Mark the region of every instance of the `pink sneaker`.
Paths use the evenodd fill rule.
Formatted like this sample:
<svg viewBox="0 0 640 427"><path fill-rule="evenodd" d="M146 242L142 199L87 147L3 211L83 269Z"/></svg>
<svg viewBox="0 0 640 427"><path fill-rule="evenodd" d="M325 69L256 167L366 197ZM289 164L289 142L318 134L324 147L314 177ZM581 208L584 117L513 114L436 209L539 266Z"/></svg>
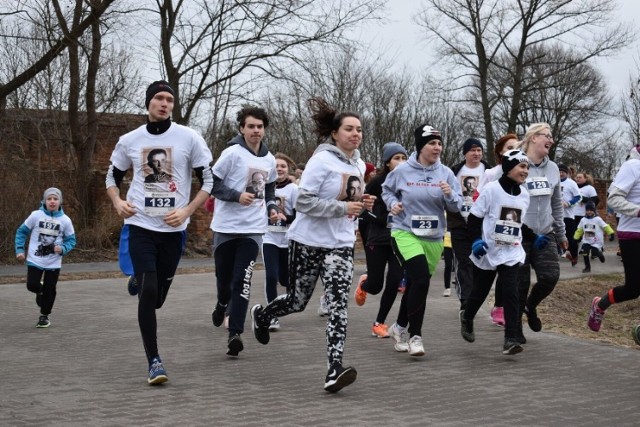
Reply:
<svg viewBox="0 0 640 427"><path fill-rule="evenodd" d="M491 315L492 323L498 326L505 326L504 311L503 307L500 307L494 306L491 311Z"/></svg>
<svg viewBox="0 0 640 427"><path fill-rule="evenodd" d="M594 297L591 306L589 313L588 321L587 325L592 331L597 332L600 330L601 326L605 313L606 312L597 306L601 298L599 297Z"/></svg>

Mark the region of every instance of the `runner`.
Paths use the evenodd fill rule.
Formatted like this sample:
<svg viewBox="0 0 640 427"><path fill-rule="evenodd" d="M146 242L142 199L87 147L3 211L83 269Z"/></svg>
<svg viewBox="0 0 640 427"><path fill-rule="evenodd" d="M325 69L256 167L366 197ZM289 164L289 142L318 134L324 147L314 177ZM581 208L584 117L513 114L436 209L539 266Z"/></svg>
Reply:
<svg viewBox="0 0 640 427"><path fill-rule="evenodd" d="M478 139L470 138L464 142L462 149L464 160L451 168L453 172L462 185L463 205L460 212L448 210L447 215L448 230L451 234L452 247L456 261L456 270L455 275L460 303L460 308L464 309L465 303L473 285L473 265L469 257L471 250L471 242L466 221L477 194L477 187L487 169L491 166L483 160L484 149L482 144Z"/></svg>
<svg viewBox="0 0 640 427"><path fill-rule="evenodd" d="M615 232L612 227L601 218L597 214L596 208L594 202L587 202L585 209L585 215L580 222L573 237L577 241L582 240L580 251L584 258L585 267L581 273L591 273L591 268L590 257L597 258L603 263L606 261L603 253L604 247L604 232L609 236L613 236Z"/></svg>
<svg viewBox="0 0 640 427"><path fill-rule="evenodd" d="M549 124L537 123L529 126L520 148L529 158L529 175L525 183L530 196L530 204L523 222L538 235L543 234L552 242L556 241L563 250L569 249L563 218L562 196L558 166L549 159L549 151L554 142ZM535 332L539 332L543 325L537 314L537 306L552 292L558 281L560 273L558 251L555 243L542 246L525 240L523 246L527 255L524 263L520 268L520 285L519 290L520 314L526 313L529 327ZM530 293L531 267L535 270L537 281ZM520 344L526 343L520 321L518 335Z"/></svg>
<svg viewBox="0 0 640 427"><path fill-rule="evenodd" d="M290 258L290 283L287 294L281 295L264 307L257 303L251 310L254 333L259 343L268 344L270 337L268 327L273 316L281 317L304 310L312 295L318 278L322 278L325 289L324 293L329 310L326 332L327 340L328 371L325 381L324 389L329 392L336 392L355 381L357 374L355 368L342 366L347 326L347 305L349 292L353 277L353 256L355 240L354 222L364 209L371 210L375 200L375 196L366 196L360 200L347 197L347 185L351 177L358 177L363 182L365 167L358 149L362 139L362 127L358 115L350 112L338 112L319 97L309 101L316 132L321 143L307 163L301 178L296 205L297 216L288 231Z"/></svg>
<svg viewBox="0 0 640 427"><path fill-rule="evenodd" d="M640 296L640 243L640 144L631 149L629 159L625 161L616 175L608 190L607 204L616 212L622 214L617 229L617 235L619 242L625 274L624 285L609 289L603 296L593 298L589 314L588 326L592 331L599 332L606 311L611 305L635 299ZM640 345L640 324L632 328L632 335L636 343Z"/></svg>
<svg viewBox="0 0 640 427"><path fill-rule="evenodd" d="M145 104L148 110L148 123L121 137L111 156L111 163L106 178L107 193L117 213L129 227L129 252L138 287L138 321L149 366L148 375L148 384L161 384L169 379L158 352L156 310L163 306L173 280L182 252L184 234L191 215L209 196L213 182L210 166L212 162L211 153L202 137L189 128L173 123L170 117L174 104L174 91L166 81L155 81L147 88ZM149 153L159 148L167 154L162 166L164 177L171 177L168 182L154 179L146 180L149 175L157 176L157 171L148 164ZM125 201L120 196L119 186L130 167L134 172ZM200 189L194 199L189 203L192 181L192 168L200 182Z"/></svg>
<svg viewBox="0 0 640 427"><path fill-rule="evenodd" d="M399 313L396 321L389 329L389 333L394 339L394 347L396 351L407 352L412 356L421 356L425 354L422 337L422 327L431 277L434 273L441 256L443 248L443 239L447 226L445 216L445 208L451 212L459 211L462 206L461 186L451 170L439 161L443 146L440 132L428 125L421 125L414 132L416 151L408 161L400 165L388 175L383 185L382 197L390 212L394 216L392 224L392 245L406 273L407 286L402 298Z"/></svg>
<svg viewBox="0 0 640 427"><path fill-rule="evenodd" d="M518 278L519 266L525 259L525 252L522 247L522 240L532 241L537 248L547 245L546 235L536 236L522 221L529 205L530 196L521 186L528 176L529 160L519 149L506 152L501 163L503 174L498 180L487 184L471 209L468 221L471 236L473 240L471 260L474 264L474 285L465 309L460 312L461 332L463 338L470 343L475 341L473 319L488 295L496 275L502 276L505 323L503 354L513 355L524 351L518 339Z"/></svg>
<svg viewBox="0 0 640 427"><path fill-rule="evenodd" d="M215 211L211 224L214 233L213 246L217 292L217 302L212 314L212 321L215 327L219 327L224 322L225 312L229 312L229 321L227 347L227 356L236 357L245 348L241 336L244 331L245 319L250 298L251 280L259 250L262 245L262 239L267 230L267 218L272 225L286 218L278 208L275 194L276 180L276 161L263 140L269 120L265 109L254 107L245 107L236 114L240 133L232 139L213 167L214 184L212 194L216 198Z"/></svg>
<svg viewBox="0 0 640 427"><path fill-rule="evenodd" d="M391 242L390 225L387 220L390 214L381 198L382 190L382 185L390 172L407 160L407 152L400 144L393 142L384 144L382 158L384 166L382 172L374 177L366 186L366 193L377 197L370 215L364 214L361 221L366 221L368 230L366 242L363 242L366 257L367 273L361 276L354 294L356 305L364 305L368 293L376 295L384 288L375 322L372 324L371 335L380 338L387 338L389 334L385 320L395 301L403 274L402 268L392 249ZM385 281L385 267L387 272Z"/></svg>
<svg viewBox="0 0 640 427"><path fill-rule="evenodd" d="M285 287L289 286L288 260L289 256L287 234L288 228L295 218L296 213L294 208L297 196L297 185L293 183L289 175L290 169L296 165L292 159L282 153L275 153L277 175L275 191L276 201L280 210L279 219L275 224L269 224L267 233L264 234L262 250L266 276L265 293L267 302L270 302L278 296L277 287L278 283ZM277 317L272 317L269 331L275 331L280 329L280 324Z"/></svg>
<svg viewBox="0 0 640 427"><path fill-rule="evenodd" d="M64 212L62 208L62 192L58 189L54 187L45 190L38 210L32 212L20 227L16 230L15 243L16 260L27 263L27 289L36 294L36 303L40 309L40 315L35 328L48 328L51 324L49 317L51 313L57 294L57 284L62 262L62 257L68 254L76 245L75 231L71 220ZM25 258L25 244L30 235L28 253Z"/></svg>

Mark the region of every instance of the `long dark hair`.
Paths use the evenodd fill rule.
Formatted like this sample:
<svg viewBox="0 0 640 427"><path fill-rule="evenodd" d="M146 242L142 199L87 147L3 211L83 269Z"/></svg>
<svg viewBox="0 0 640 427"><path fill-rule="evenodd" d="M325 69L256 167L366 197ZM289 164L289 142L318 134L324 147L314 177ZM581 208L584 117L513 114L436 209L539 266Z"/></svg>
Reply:
<svg viewBox="0 0 640 427"><path fill-rule="evenodd" d="M330 105L322 97L315 97L308 100L308 106L312 115L311 117L315 124L315 128L314 131L318 137L318 143L324 142L325 139L330 138L333 131L337 131L340 127L344 118L349 117L353 117L360 120L360 116L352 112L338 112L335 108Z"/></svg>

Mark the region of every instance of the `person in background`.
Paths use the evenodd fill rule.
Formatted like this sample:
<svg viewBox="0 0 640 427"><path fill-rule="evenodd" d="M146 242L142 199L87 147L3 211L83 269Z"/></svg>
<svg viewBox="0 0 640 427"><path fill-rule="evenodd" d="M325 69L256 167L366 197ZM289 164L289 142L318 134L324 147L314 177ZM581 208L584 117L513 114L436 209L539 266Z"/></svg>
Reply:
<svg viewBox="0 0 640 427"><path fill-rule="evenodd" d="M582 244L580 250L580 254L584 256L585 267L581 272L586 273L591 272L591 268L590 257L596 257L604 264L605 258L602 252L604 245L604 233L610 236L614 235L614 231L610 225L597 215L595 204L592 202L587 202L585 209L585 217L582 218L573 236L576 241L582 239Z"/></svg>
<svg viewBox="0 0 640 427"><path fill-rule="evenodd" d="M575 174L575 180L580 190L581 199L579 203L574 206L574 218L577 224L585 215L585 207L588 202L593 202L597 208L599 202L599 198L596 190L593 185L594 184L593 179L590 175L584 172L579 172Z"/></svg>
<svg viewBox="0 0 640 427"><path fill-rule="evenodd" d="M602 296L593 298L590 309L587 324L592 331L596 332L600 330L606 311L611 305L635 299L640 296L640 241L640 144L631 149L629 157L623 164L609 187L607 203L614 211L621 214L620 222L617 228L617 235L620 247L625 276L623 285L610 289ZM640 324L632 328L632 335L636 343L640 345Z"/></svg>
<svg viewBox="0 0 640 427"><path fill-rule="evenodd" d="M490 165L483 160L484 150L482 143L477 138L469 138L464 143L462 149L464 160L451 168L462 186L463 204L459 212L447 210L447 223L451 236L452 246L456 261L456 272L455 276L459 292L460 308L464 308L465 302L469 295L473 284L473 265L469 257L472 242L469 240L466 220L473 205L478 185L486 170L490 169Z"/></svg>
<svg viewBox="0 0 640 427"><path fill-rule="evenodd" d="M289 256L287 232L296 215L295 206L298 186L292 182L289 176L290 165L295 165L291 158L281 152L274 155L276 162L276 170L277 176L275 190L276 202L284 218L280 217L276 223L268 225L268 229L264 236L262 248L266 278L265 289L266 301L270 302L278 296L277 287L278 283L285 287L289 286L289 279L288 260ZM280 324L277 317L272 317L269 331L276 331L280 329Z"/></svg>
<svg viewBox="0 0 640 427"><path fill-rule="evenodd" d="M362 306L365 302L368 294L376 295L384 289L380 302L378 313L371 329L371 335L380 338L388 338L388 327L385 322L396 298L398 286L402 279L403 271L398 259L393 252L391 241L390 224L388 224L389 211L381 198L383 184L387 176L399 165L407 161L407 152L399 143L389 142L383 146L383 168L381 173L377 175L366 185L365 193L376 196L371 215L363 214L361 222L366 222L368 231L364 249L366 257L367 274L361 275L354 296L357 305ZM385 267L387 272L385 281Z"/></svg>
<svg viewBox="0 0 640 427"><path fill-rule="evenodd" d="M575 233L578 222L576 222L574 211L576 205L581 201L582 197L578 185L571 179L569 167L564 164L558 164L561 179L562 197L562 203L564 211L564 221L567 239L569 243L569 250L563 254L571 261L572 266L577 265L578 248L578 244L573 237Z"/></svg>
<svg viewBox="0 0 640 427"><path fill-rule="evenodd" d="M75 231L71 220L64 212L62 208L62 193L58 188L52 187L44 191L39 210L32 211L29 216L17 230L15 238L15 253L18 261L27 263L27 289L36 294L36 303L40 310L40 315L35 328L48 328L51 324L49 317L51 313L57 294L56 290L62 262L62 257L68 254L76 245ZM25 256L25 244L29 236L28 252Z"/></svg>

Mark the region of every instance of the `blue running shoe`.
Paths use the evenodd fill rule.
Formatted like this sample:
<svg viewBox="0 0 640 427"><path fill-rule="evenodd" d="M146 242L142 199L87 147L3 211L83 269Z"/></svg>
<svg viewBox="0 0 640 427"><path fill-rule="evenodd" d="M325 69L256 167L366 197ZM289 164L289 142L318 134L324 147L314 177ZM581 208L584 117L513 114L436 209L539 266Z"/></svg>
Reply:
<svg viewBox="0 0 640 427"><path fill-rule="evenodd" d="M156 385L161 384L169 380L168 379L166 372L161 361L160 357L156 357L151 360L149 368L149 372L148 383L152 385Z"/></svg>

